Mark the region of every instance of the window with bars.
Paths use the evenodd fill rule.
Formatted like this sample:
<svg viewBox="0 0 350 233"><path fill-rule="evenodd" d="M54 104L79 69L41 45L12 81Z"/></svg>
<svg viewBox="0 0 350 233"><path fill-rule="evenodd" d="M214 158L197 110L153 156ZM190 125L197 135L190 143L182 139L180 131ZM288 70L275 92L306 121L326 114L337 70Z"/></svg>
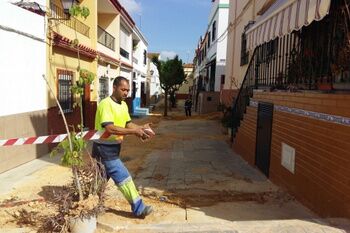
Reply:
<svg viewBox="0 0 350 233"><path fill-rule="evenodd" d="M109 90L108 77L104 76L102 76L101 78L100 76L99 83L99 96L100 100L101 100L109 96Z"/></svg>
<svg viewBox="0 0 350 233"><path fill-rule="evenodd" d="M64 113L72 112L73 110L73 97L71 89L73 80L73 73L72 71L62 70L57 70L58 78L58 100L61 106Z"/></svg>

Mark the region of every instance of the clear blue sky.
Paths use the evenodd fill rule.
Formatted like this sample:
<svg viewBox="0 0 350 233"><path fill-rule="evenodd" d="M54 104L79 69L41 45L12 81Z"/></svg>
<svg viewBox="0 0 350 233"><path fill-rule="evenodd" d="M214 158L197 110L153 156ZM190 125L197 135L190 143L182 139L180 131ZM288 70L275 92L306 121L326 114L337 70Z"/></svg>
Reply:
<svg viewBox="0 0 350 233"><path fill-rule="evenodd" d="M212 2L209 0L119 0L119 1L132 17L138 27L146 38L149 44L148 48L148 52L157 52L162 54L162 58L174 56L177 53L182 61L192 63L194 52L200 36L204 34L207 28L209 14Z"/></svg>

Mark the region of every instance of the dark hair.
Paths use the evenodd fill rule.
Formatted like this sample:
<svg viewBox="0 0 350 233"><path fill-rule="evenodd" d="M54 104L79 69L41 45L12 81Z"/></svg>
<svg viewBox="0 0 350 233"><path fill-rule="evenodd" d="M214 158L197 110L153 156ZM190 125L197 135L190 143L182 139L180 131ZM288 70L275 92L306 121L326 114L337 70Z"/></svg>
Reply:
<svg viewBox="0 0 350 233"><path fill-rule="evenodd" d="M113 84L113 86L119 86L120 84L123 80L127 82L128 82L130 81L126 78L122 76L118 76L114 79Z"/></svg>

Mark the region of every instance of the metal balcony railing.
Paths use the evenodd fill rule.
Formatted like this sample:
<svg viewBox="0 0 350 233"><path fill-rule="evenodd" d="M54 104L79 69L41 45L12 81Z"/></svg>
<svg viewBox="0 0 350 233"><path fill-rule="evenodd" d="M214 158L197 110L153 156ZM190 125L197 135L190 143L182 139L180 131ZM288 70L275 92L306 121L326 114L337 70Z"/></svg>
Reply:
<svg viewBox="0 0 350 233"><path fill-rule="evenodd" d="M280 37L256 47L252 55L238 94L234 100L232 110L232 140L235 135L248 105L253 94L253 89L283 90L294 91L303 91L307 90L332 92L337 90L349 92L350 86L350 47L347 35L350 30L350 16L345 17L341 14L347 13L347 5L339 1L334 1L329 14L321 21L315 22L299 31Z"/></svg>
<svg viewBox="0 0 350 233"><path fill-rule="evenodd" d="M110 34L102 28L99 25L98 28L98 42L103 45L112 50L115 51L115 38Z"/></svg>
<svg viewBox="0 0 350 233"><path fill-rule="evenodd" d="M62 22L61 23L73 29L74 29L81 34L87 37L89 37L90 27L83 23L77 19L71 16L69 20L68 17L64 12L63 9L53 3L50 3L51 13L51 17L58 20L60 19L65 19L60 21Z"/></svg>

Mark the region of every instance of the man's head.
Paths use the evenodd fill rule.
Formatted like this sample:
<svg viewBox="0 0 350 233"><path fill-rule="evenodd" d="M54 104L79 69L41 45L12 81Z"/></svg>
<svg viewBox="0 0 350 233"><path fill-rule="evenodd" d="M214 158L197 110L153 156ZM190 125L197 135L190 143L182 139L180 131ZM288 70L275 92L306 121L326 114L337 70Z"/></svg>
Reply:
<svg viewBox="0 0 350 233"><path fill-rule="evenodd" d="M130 90L129 82L126 78L122 76L119 76L115 78L113 84L113 96L117 101L121 101L127 98L128 94Z"/></svg>

